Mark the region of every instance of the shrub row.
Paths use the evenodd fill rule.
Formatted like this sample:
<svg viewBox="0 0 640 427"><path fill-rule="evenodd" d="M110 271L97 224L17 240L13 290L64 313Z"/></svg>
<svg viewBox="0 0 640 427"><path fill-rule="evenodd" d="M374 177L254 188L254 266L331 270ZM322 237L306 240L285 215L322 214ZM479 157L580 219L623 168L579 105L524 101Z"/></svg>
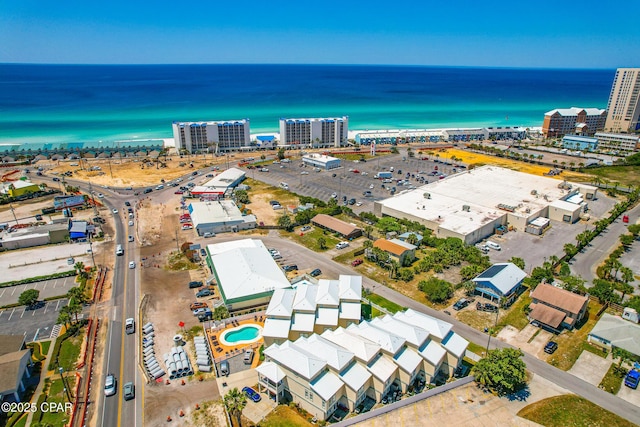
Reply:
<svg viewBox="0 0 640 427"><path fill-rule="evenodd" d="M74 270L69 270L69 271L57 273L51 275L41 276L37 276L29 278L13 281L8 282L0 283L0 288L4 287L8 287L23 284L27 284L42 281L66 277L74 276L78 273Z"/></svg>

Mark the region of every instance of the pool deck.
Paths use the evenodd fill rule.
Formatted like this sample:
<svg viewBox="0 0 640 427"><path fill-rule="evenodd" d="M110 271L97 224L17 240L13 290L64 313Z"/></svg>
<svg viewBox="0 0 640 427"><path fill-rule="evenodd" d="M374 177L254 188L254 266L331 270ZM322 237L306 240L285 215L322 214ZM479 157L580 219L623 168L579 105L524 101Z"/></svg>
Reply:
<svg viewBox="0 0 640 427"><path fill-rule="evenodd" d="M227 357L239 354L249 347L256 349L251 368L255 368L260 364L258 350L265 340L261 337L256 341L248 344L241 344L233 346L223 344L219 338L225 331L242 326L257 325L263 328L264 326L264 316L257 316L253 319L248 319L228 324L225 328L212 333L210 329L207 330L207 336L210 341L213 359L216 359L227 356Z"/></svg>

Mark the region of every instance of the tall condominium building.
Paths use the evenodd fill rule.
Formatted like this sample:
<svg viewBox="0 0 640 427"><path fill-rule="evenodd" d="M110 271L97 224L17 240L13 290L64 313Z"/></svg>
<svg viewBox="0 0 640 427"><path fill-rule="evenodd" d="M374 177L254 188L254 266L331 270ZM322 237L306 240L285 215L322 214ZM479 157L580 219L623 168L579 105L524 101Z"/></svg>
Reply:
<svg viewBox="0 0 640 427"><path fill-rule="evenodd" d="M640 68L619 68L616 72L608 103L608 115L606 120L605 129L608 132L632 132L640 130L639 118L640 112Z"/></svg>
<svg viewBox="0 0 640 427"><path fill-rule="evenodd" d="M605 110L594 108L586 108L572 107L565 109L555 109L545 113L542 129L543 137L550 138L561 137L565 135L593 135L598 131L604 130L607 114Z"/></svg>
<svg viewBox="0 0 640 427"><path fill-rule="evenodd" d="M240 120L213 122L215 121L203 122L173 122L172 126L175 143L177 150L185 149L191 152L198 152L207 150L216 151L232 151L241 149L250 145L250 128L249 119L244 119Z"/></svg>
<svg viewBox="0 0 640 427"><path fill-rule="evenodd" d="M327 147L338 147L347 142L348 134L348 116L344 116L339 118L280 118L280 143L283 145L297 145Z"/></svg>

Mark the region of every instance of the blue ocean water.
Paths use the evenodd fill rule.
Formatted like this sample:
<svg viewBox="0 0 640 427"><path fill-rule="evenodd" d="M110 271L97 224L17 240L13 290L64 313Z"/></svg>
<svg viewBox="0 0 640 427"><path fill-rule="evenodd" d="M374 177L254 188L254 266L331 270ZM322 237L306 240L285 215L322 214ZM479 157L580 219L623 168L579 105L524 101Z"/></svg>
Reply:
<svg viewBox="0 0 640 427"><path fill-rule="evenodd" d="M541 126L544 113L549 110L574 106L606 108L615 70L583 70L392 66L266 65L44 65L0 64L0 143L17 142L47 142L110 141L122 139L172 137L171 124L176 119L181 121L251 119L251 133L278 131L278 119L282 117L320 117L349 115L349 129L422 128L487 126Z"/></svg>

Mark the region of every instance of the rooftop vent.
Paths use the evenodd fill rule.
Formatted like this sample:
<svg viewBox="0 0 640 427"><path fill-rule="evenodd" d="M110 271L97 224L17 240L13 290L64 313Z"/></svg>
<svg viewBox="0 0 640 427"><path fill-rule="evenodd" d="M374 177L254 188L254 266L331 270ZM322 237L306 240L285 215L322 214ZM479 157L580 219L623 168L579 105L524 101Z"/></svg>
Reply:
<svg viewBox="0 0 640 427"><path fill-rule="evenodd" d="M462 208L463 211L470 212L470 206L468 205L463 205Z"/></svg>
<svg viewBox="0 0 640 427"><path fill-rule="evenodd" d="M533 189L530 194L535 196L538 193L537 190Z"/></svg>
<svg viewBox="0 0 640 427"><path fill-rule="evenodd" d="M425 192L424 194L423 192L423 197L426 199L430 199L431 197L430 193Z"/></svg>

